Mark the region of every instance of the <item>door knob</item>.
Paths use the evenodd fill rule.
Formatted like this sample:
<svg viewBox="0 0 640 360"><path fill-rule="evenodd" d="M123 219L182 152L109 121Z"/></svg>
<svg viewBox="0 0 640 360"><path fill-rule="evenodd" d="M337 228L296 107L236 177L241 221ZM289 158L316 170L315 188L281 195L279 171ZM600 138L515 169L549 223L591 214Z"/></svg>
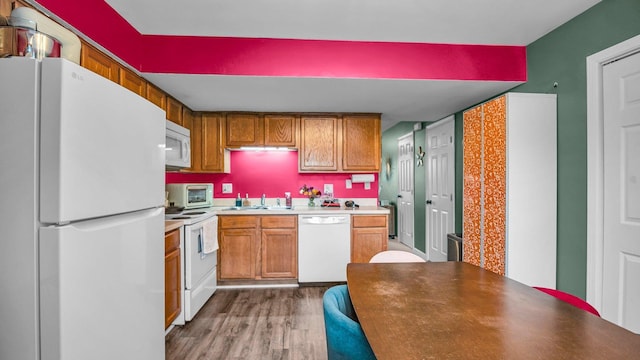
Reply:
<svg viewBox="0 0 640 360"><path fill-rule="evenodd" d="M433 204L432 203L432 200L426 200L426 204L429 205Z"/></svg>

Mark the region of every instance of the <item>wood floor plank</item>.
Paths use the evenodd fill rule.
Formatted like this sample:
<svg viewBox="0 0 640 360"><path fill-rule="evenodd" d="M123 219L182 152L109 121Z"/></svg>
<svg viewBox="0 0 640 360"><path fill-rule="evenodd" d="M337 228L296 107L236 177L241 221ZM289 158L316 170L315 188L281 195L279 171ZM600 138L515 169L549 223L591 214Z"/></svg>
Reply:
<svg viewBox="0 0 640 360"><path fill-rule="evenodd" d="M193 320L184 326L177 326L166 336L166 360L256 359L289 360L322 360L327 358L322 305L322 296L329 286L308 286L310 287L290 288L241 289L238 290L219 289L199 312Z"/></svg>

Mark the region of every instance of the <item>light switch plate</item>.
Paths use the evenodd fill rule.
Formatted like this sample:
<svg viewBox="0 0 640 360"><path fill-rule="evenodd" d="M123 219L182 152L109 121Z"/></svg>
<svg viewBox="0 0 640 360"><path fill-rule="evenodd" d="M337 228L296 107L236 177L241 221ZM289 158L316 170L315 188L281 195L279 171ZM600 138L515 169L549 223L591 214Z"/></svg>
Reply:
<svg viewBox="0 0 640 360"><path fill-rule="evenodd" d="M232 188L232 184L230 183L223 183L222 186L222 193L226 194L231 193L233 192Z"/></svg>
<svg viewBox="0 0 640 360"><path fill-rule="evenodd" d="M346 182L345 186L347 190L348 189L352 189L352 183L351 179L347 179Z"/></svg>

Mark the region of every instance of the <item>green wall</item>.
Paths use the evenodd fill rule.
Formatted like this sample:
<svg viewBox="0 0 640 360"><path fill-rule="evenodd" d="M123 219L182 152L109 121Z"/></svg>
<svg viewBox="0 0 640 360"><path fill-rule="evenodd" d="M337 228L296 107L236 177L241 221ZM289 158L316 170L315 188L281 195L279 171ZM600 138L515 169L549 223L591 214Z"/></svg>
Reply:
<svg viewBox="0 0 640 360"><path fill-rule="evenodd" d="M517 92L558 93L558 265L557 284L558 288L584 298L586 293L587 216L587 188L586 57L632 37L640 34L640 0L604 0L596 5L528 46L527 51L528 79L526 83L511 90ZM462 224L462 110L455 115L456 157L456 232L461 232ZM387 135L386 131L383 136L383 145ZM553 87L554 82L558 82L558 88Z"/></svg>
<svg viewBox="0 0 640 360"><path fill-rule="evenodd" d="M558 93L558 209L557 288L585 298L586 292L587 220L587 190L586 57L634 36L640 34L640 0L605 0L598 4L528 46L527 57L528 79L526 83L511 90L517 92ZM462 206L462 116L461 112L456 114L456 230L461 232ZM553 87L554 82L558 82L558 88Z"/></svg>
<svg viewBox="0 0 640 360"><path fill-rule="evenodd" d="M558 98L558 264L557 285L559 289L572 293L584 298L586 293L587 233L587 140L586 57L634 36L640 34L640 0L605 0L527 47L528 82L514 89L519 92L549 92L555 82L559 82L556 91Z"/></svg>
<svg viewBox="0 0 640 360"><path fill-rule="evenodd" d="M397 140L398 138L408 134L413 133L414 147L414 155L420 145L425 150L425 129L414 132L413 128L414 122L400 122L393 127L385 131L382 138L382 164L379 183L380 189L379 199L388 201L393 204L397 204L398 187L397 164L398 153ZM415 189L414 196L415 205L414 210L414 237L415 241L414 246L421 251L425 251L425 191L425 174L424 167L416 167L414 173L414 185ZM387 178L385 172L385 159L390 156L392 160L392 169L390 177Z"/></svg>

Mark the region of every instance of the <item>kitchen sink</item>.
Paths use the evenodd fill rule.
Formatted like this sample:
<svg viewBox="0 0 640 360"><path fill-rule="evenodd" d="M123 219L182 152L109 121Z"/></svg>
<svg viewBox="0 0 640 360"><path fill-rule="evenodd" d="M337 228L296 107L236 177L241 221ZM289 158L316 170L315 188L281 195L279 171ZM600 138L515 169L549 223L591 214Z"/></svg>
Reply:
<svg viewBox="0 0 640 360"><path fill-rule="evenodd" d="M271 206L256 205L252 206L242 207L234 206L221 209L222 211L231 210L241 211L246 210L291 210L294 208L290 206L289 207L285 206Z"/></svg>

